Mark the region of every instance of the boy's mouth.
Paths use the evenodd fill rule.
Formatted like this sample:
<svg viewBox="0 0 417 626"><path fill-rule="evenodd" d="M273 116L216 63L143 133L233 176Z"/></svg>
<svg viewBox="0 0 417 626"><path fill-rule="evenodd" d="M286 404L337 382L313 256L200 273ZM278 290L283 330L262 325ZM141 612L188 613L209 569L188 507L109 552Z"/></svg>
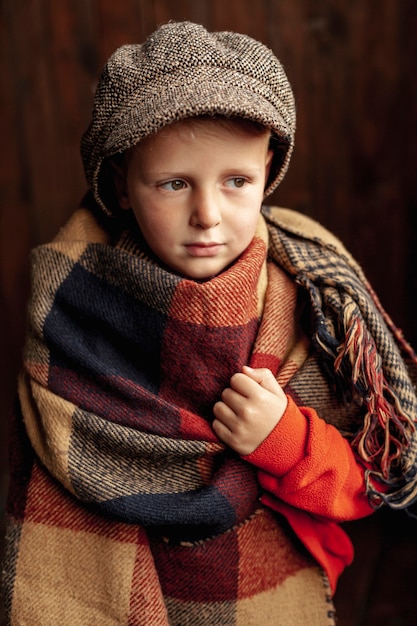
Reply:
<svg viewBox="0 0 417 626"><path fill-rule="evenodd" d="M219 243L215 242L208 243L198 242L186 244L186 248L188 253L192 256L199 257L205 257L214 256L218 254L222 249L224 244Z"/></svg>

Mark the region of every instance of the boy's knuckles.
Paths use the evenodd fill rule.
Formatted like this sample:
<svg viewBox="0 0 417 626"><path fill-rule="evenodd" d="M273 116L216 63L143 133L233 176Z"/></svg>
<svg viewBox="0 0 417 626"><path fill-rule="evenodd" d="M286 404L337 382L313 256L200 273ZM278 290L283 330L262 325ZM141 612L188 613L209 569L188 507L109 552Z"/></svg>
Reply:
<svg viewBox="0 0 417 626"><path fill-rule="evenodd" d="M243 381L244 381L245 375L242 373L234 373L230 379L230 384L232 388L240 387Z"/></svg>
<svg viewBox="0 0 417 626"><path fill-rule="evenodd" d="M258 412L255 408L255 407L249 404L243 404L239 412L239 417L243 423L251 423L257 418Z"/></svg>

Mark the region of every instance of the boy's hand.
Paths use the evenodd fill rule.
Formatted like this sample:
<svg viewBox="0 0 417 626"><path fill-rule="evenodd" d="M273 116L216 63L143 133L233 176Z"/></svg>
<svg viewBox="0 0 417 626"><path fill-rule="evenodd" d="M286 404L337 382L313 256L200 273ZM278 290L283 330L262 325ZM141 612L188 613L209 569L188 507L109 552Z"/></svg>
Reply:
<svg viewBox="0 0 417 626"><path fill-rule="evenodd" d="M287 399L281 387L269 369L254 369L244 365L242 373L234 374L230 380L230 386L223 391L222 400L216 403L213 408L214 417L213 428L217 436L226 444L243 457L253 452L273 430L281 418L287 406Z"/></svg>

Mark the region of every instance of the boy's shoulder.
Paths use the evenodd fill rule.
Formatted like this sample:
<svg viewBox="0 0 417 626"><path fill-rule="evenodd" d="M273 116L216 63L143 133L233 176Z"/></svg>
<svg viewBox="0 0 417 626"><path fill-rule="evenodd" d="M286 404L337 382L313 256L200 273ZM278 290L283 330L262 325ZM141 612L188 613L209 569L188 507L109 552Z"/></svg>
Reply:
<svg viewBox="0 0 417 626"><path fill-rule="evenodd" d="M319 242L335 250L340 254L348 258L353 261L352 257L338 237L312 217L295 210L287 208L275 206L264 206L262 210L263 215L269 225L278 227L283 230L301 238Z"/></svg>
<svg viewBox="0 0 417 626"><path fill-rule="evenodd" d="M88 208L80 207L75 210L66 223L55 236L52 243L56 244L69 242L98 243L107 243L109 240L109 235L102 227L94 214Z"/></svg>

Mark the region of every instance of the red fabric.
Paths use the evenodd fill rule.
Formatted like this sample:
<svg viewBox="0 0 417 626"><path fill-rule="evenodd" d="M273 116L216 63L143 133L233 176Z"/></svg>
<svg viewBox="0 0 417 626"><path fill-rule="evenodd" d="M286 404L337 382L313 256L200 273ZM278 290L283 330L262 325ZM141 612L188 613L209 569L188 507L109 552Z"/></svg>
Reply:
<svg viewBox="0 0 417 626"><path fill-rule="evenodd" d="M300 407L288 396L288 406L278 425L258 448L244 459L258 468L258 479L265 493L262 497L263 504L284 515L299 538L326 571L334 592L337 580L343 570L353 560L353 547L347 535L337 523L360 518L373 512L365 492L364 468L359 464L350 445L337 429L320 418L312 408Z"/></svg>

